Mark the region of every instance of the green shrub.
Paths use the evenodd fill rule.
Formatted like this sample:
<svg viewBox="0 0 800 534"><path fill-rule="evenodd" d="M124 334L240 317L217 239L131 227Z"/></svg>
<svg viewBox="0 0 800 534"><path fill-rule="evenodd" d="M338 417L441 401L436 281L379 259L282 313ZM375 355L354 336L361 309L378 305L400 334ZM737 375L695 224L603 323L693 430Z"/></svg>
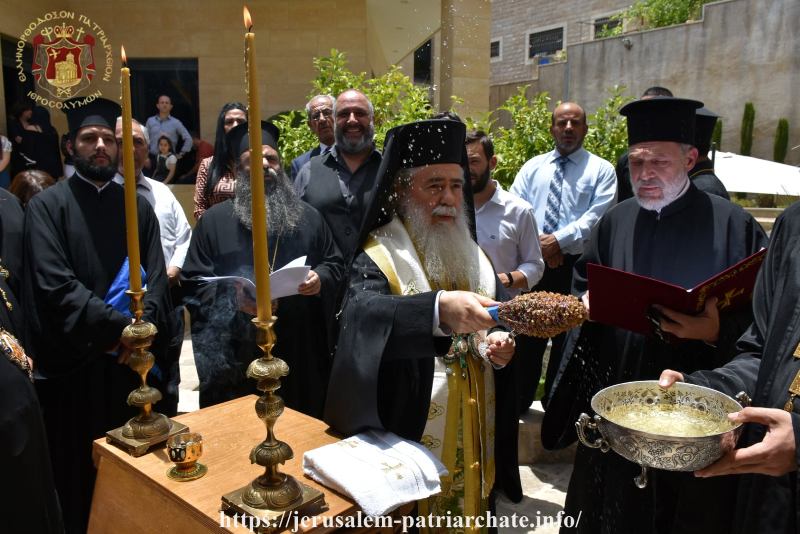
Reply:
<svg viewBox="0 0 800 534"><path fill-rule="evenodd" d="M712 139L711 137L712 145L718 150L722 150L721 146L722 128L722 119L718 118L715 124L712 134Z"/></svg>
<svg viewBox="0 0 800 534"><path fill-rule="evenodd" d="M337 95L349 88L359 89L371 100L375 109L375 140L380 151L387 130L397 125L428 118L432 115L427 86L415 86L397 65L381 76L369 79L364 72L356 74L348 69L345 55L333 49L330 56L314 59L314 66L317 72L309 98L317 94ZM494 111L476 117L462 116L469 129L491 130L498 162L493 176L505 187L509 187L522 165L533 156L551 151L554 145L550 130L551 122L550 99L547 93L540 93L529 100L526 94L528 86L523 86L497 109L510 114L513 126L494 128ZM587 149L615 164L617 159L627 148L626 122L618 111L631 98L624 96L624 88L618 86L611 89L607 100L589 118L589 131L584 144ZM305 110L291 110L271 118L281 131L279 142L284 164L288 165L294 158L316 145L318 141L305 123ZM450 106L456 110L464 102L459 98L454 96Z"/></svg>
<svg viewBox="0 0 800 534"><path fill-rule="evenodd" d="M584 147L589 151L609 161L612 165L616 165L617 159L628 149L627 130L626 118L619 113L620 108L634 99L625 95L625 86L614 86L610 91L609 96L597 110L588 116L589 126L589 131L584 141Z"/></svg>
<svg viewBox="0 0 800 534"><path fill-rule="evenodd" d="M623 31L623 24L625 20L640 20L643 24L637 29L644 30L685 23L691 20L699 20L703 5L714 0L638 0L626 10L611 17L612 21L621 21L613 27L607 26L597 33L597 38L603 38L621 35Z"/></svg>
<svg viewBox="0 0 800 534"><path fill-rule="evenodd" d="M778 122L775 138L773 158L774 161L782 163L784 162L787 154L788 148L789 125L787 119L781 118Z"/></svg>
<svg viewBox="0 0 800 534"><path fill-rule="evenodd" d="M312 82L313 89L308 97L318 94L329 94L335 96L348 89L356 89L364 93L371 101L375 110L374 124L376 144L380 150L387 131L394 126L426 118L432 114L427 87L414 85L412 80L397 66L393 66L384 74L376 78L368 78L366 73L354 73L348 69L346 55L334 49L329 56L314 59L314 66L318 74ZM285 166L293 159L317 144L318 140L305 124L305 110L296 110L285 113L273 120L281 131L279 143ZM296 127L298 116L302 117L302 124Z"/></svg>
<svg viewBox="0 0 800 534"><path fill-rule="evenodd" d="M741 129L740 155L750 156L752 147L755 112L753 104L750 101L745 104L743 115Z"/></svg>
<svg viewBox="0 0 800 534"><path fill-rule="evenodd" d="M517 93L508 98L505 103L497 109L509 112L513 124L512 128L500 127L493 132L495 151L498 161L493 175L505 188L509 187L522 165L529 159L536 155L553 150L553 141L549 131L551 122L551 113L548 106L550 99L546 92L539 93L530 102L525 94L529 86L518 87Z"/></svg>

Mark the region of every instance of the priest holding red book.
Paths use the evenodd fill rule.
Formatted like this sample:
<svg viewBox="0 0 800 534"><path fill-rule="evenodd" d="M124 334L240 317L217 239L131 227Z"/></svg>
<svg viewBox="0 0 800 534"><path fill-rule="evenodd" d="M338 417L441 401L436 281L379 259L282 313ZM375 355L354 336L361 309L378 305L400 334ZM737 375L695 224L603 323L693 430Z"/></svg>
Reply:
<svg viewBox="0 0 800 534"><path fill-rule="evenodd" d="M691 289L768 245L766 234L751 215L730 201L699 191L687 177L699 156L694 144L695 111L703 104L693 100L665 97L631 102L620 110L627 117L631 176L634 197L615 206L597 223L583 254L575 265L572 293L589 305L587 264L599 264ZM543 444L550 448L563 447L576 440L574 423L581 412L590 412L590 398L604 387L623 382L658 378L664 368L690 371L721 366L734 356L734 344L753 319L748 306L732 311L718 309L716 298L710 298L698 315L688 315L656 305L653 312L658 331L671 335L649 335L589 322L568 334L542 429ZM633 482L640 466L597 450L579 447L566 499L565 514L582 517L577 532L723 532L729 530L731 515L723 502L735 494L736 480L731 477L700 480L687 473L655 471L648 488L638 489ZM710 501L721 499L719 507Z"/></svg>

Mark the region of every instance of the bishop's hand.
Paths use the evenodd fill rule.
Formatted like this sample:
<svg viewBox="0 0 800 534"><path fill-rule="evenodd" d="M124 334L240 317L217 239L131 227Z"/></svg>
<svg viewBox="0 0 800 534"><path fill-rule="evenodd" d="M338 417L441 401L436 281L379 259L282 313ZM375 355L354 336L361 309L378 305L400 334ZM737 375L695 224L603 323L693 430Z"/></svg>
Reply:
<svg viewBox="0 0 800 534"><path fill-rule="evenodd" d="M458 333L471 333L490 328L496 324L485 308L500 303L472 292L462 291L442 291L439 297L439 318L440 324L446 326L450 331Z"/></svg>
<svg viewBox="0 0 800 534"><path fill-rule="evenodd" d="M515 348L515 344L514 337L507 332L495 331L488 335L486 339L487 346L486 355L490 362L496 366L505 366L510 362L514 354Z"/></svg>

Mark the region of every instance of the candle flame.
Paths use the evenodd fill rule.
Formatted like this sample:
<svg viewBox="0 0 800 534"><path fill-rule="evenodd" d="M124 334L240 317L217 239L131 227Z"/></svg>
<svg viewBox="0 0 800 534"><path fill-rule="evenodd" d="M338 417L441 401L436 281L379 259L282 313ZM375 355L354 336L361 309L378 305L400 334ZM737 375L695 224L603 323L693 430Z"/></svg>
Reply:
<svg viewBox="0 0 800 534"><path fill-rule="evenodd" d="M121 46L121 50L122 66L125 67L127 66L127 57L125 51L124 46Z"/></svg>
<svg viewBox="0 0 800 534"><path fill-rule="evenodd" d="M252 30L253 24L253 23L249 10L246 5L243 8L244 25L248 32Z"/></svg>

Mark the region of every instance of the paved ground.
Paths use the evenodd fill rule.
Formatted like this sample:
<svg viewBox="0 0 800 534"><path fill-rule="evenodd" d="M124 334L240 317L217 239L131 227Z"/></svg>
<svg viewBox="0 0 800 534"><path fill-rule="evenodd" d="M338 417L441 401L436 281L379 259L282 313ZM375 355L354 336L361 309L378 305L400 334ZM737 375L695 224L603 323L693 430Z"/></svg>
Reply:
<svg viewBox="0 0 800 534"><path fill-rule="evenodd" d="M504 528L499 529L502 534L521 534L525 533L546 534L555 534L559 529L553 525L558 513L563 508L565 492L571 471L571 465L562 463L520 466L520 472L524 495L523 500L517 505L501 497L498 503L498 516L506 517L510 525L515 519L518 526L522 516L526 517L530 527ZM191 340L187 334L183 347L180 361L181 381L178 408L179 412L189 412L199 409L198 380L193 355Z"/></svg>

